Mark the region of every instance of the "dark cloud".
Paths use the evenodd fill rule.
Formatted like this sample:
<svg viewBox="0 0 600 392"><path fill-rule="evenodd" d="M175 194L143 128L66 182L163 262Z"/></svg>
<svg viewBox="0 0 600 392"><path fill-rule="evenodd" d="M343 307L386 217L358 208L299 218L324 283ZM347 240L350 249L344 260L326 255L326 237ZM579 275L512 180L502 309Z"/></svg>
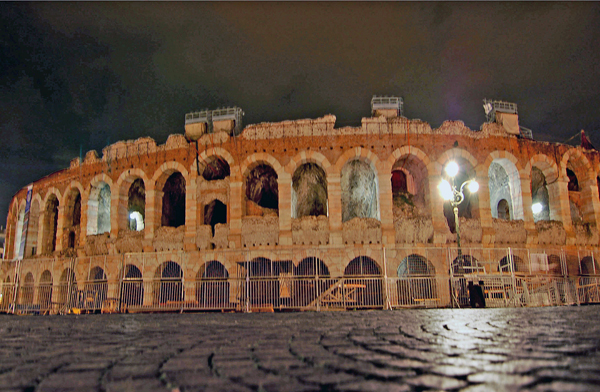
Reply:
<svg viewBox="0 0 600 392"><path fill-rule="evenodd" d="M406 117L422 119L437 127L445 119L460 119L474 129L484 121L482 98L501 99L519 103L520 123L532 129L538 140L563 141L583 128L599 146L600 73L596 72L600 58L600 7L599 3L426 3L269 3L4 3L0 9L0 81L1 183L0 221L4 222L9 198L24 185L68 165L69 160L90 149L100 150L108 143L148 135L163 143L169 134L183 131L183 114L198 109L234 105L244 108L246 123L321 116L331 112L338 117L338 126L359 124L361 117L369 115L369 100L374 93L403 96Z"/></svg>

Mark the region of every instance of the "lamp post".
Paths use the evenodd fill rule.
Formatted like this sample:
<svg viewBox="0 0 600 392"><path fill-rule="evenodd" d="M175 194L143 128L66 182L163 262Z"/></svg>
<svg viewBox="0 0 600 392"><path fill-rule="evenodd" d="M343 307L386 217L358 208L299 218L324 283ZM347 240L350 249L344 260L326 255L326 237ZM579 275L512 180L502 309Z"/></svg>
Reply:
<svg viewBox="0 0 600 392"><path fill-rule="evenodd" d="M460 235L460 230L458 212L458 207L465 199L463 191L466 185L471 193L475 193L479 190L479 185L474 178L464 182L457 188L455 184L455 178L458 173L460 168L455 161L451 161L446 165L444 169L446 173L452 180L452 185L445 179L442 180L438 187L438 188L443 199L450 202L453 208L454 217L457 237L458 257L462 258L462 253Z"/></svg>

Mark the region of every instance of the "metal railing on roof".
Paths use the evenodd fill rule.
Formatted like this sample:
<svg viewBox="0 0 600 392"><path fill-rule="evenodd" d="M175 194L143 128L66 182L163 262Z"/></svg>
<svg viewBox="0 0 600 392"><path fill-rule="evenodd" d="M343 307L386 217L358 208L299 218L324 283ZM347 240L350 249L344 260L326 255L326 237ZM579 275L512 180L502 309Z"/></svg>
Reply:
<svg viewBox="0 0 600 392"><path fill-rule="evenodd" d="M403 100L401 97L387 96L373 96L371 102L371 107L372 111L384 109L389 109L398 110L400 115L403 116Z"/></svg>

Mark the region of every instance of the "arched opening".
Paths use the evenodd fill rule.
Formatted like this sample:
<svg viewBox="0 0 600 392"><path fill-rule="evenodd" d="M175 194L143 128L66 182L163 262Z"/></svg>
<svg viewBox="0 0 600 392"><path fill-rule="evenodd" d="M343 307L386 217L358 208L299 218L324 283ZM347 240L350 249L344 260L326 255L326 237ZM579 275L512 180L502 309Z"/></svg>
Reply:
<svg viewBox="0 0 600 392"><path fill-rule="evenodd" d="M186 201L185 203L186 185L185 180L182 174L178 172L175 172L168 177L163 188L162 203L162 211L161 226L176 227L185 225L185 213Z"/></svg>
<svg viewBox="0 0 600 392"><path fill-rule="evenodd" d="M400 304L411 305L426 305L428 300L438 299L437 286L435 279L435 269L431 263L424 257L416 254L411 254L402 260L397 270L398 278L398 295Z"/></svg>
<svg viewBox="0 0 600 392"><path fill-rule="evenodd" d="M7 275L3 283L2 288L2 296L0 304L3 310L8 310L14 299L14 284L12 284L11 279L9 275Z"/></svg>
<svg viewBox="0 0 600 392"><path fill-rule="evenodd" d="M196 299L200 307L204 309L224 309L230 306L229 296L230 286L228 279L229 275L224 265L218 261L214 260L203 264L198 272L196 276Z"/></svg>
<svg viewBox="0 0 600 392"><path fill-rule="evenodd" d="M279 202L278 195L278 175L272 167L265 163L256 165L247 175L245 181L246 211L247 216L257 216L267 215L271 213L278 215ZM264 211L266 209L271 211Z"/></svg>
<svg viewBox="0 0 600 392"><path fill-rule="evenodd" d="M472 194L466 186L463 188L464 200L458 206L458 214L459 218L470 219L479 219L479 205L477 193ZM459 170L455 177L451 178L443 171L441 175L458 189L460 189L461 185L467 181L475 178L475 172L470 162L464 159L455 159L456 163L458 164ZM451 233L456 233L456 226L453 208L450 201L445 201L443 205L444 216L446 217L447 223Z"/></svg>
<svg viewBox="0 0 600 392"><path fill-rule="evenodd" d="M43 236L44 240L43 253L51 253L56 250L57 236L58 212L59 206L59 202L56 196L53 194L49 196L49 197L46 203L44 214Z"/></svg>
<svg viewBox="0 0 600 392"><path fill-rule="evenodd" d="M67 195L65 210L65 221L63 239L66 239L67 248L72 249L76 247L79 242L81 215L81 195L78 188L72 188Z"/></svg>
<svg viewBox="0 0 600 392"><path fill-rule="evenodd" d="M208 204L204 208L204 224L211 226L213 237L215 234L215 226L218 224L227 224L227 206L220 201L215 199Z"/></svg>
<svg viewBox="0 0 600 392"><path fill-rule="evenodd" d="M595 275L599 273L599 271L593 257L587 256L583 258L582 258L580 262L580 274L583 275Z"/></svg>
<svg viewBox="0 0 600 392"><path fill-rule="evenodd" d="M292 218L301 218L307 216L318 216L322 215L327 216L328 208L327 181L325 171L315 163L309 162L303 164L297 168L292 177Z"/></svg>
<svg viewBox="0 0 600 392"><path fill-rule="evenodd" d="M24 254L25 257L28 257L36 255L38 247L38 234L39 226L40 204L39 200L32 200L31 204L28 227L26 244Z"/></svg>
<svg viewBox="0 0 600 392"><path fill-rule="evenodd" d="M542 171L536 167L532 167L531 176L532 205L539 203L542 207L540 212L534 214L534 222L550 220L550 203L547 185L546 178Z"/></svg>
<svg viewBox="0 0 600 392"><path fill-rule="evenodd" d="M582 224L584 221L582 211L581 199L579 182L577 177L574 171L569 167L572 165L569 160L566 172L568 179L568 187L569 197L570 213L573 224Z"/></svg>
<svg viewBox="0 0 600 392"><path fill-rule="evenodd" d="M26 274L20 295L20 303L23 305L33 305L34 291L35 283L33 274L30 272Z"/></svg>
<svg viewBox="0 0 600 392"><path fill-rule="evenodd" d="M350 261L344 271L344 284L347 290L356 290L351 294L346 296L346 305L350 307L378 307L383 305L383 295L381 276L381 269L374 260L366 256L359 256Z"/></svg>
<svg viewBox="0 0 600 392"><path fill-rule="evenodd" d="M505 220L509 220L511 219L510 214L510 209L508 201L505 199L501 199L498 203L498 204L496 208L497 214L497 218L500 219Z"/></svg>
<svg viewBox="0 0 600 392"><path fill-rule="evenodd" d="M217 156L212 156L205 160L205 164L204 168L202 172L202 177L207 181L222 180L230 176L230 167L227 161L221 157Z"/></svg>
<svg viewBox="0 0 600 392"><path fill-rule="evenodd" d="M342 203L342 221L346 222L354 218L371 218L380 220L378 197L378 183L376 174L372 167L367 163L361 160L355 159L345 164L341 173Z"/></svg>
<svg viewBox="0 0 600 392"><path fill-rule="evenodd" d="M20 250L20 246L22 241L22 235L23 227L24 223L25 211L22 207L18 213L18 217L17 221L15 237L14 246L13 248L14 250L13 258L15 259L19 257Z"/></svg>
<svg viewBox="0 0 600 392"><path fill-rule="evenodd" d="M254 305L258 305L262 306L270 303L274 307L279 306L279 299L280 295L278 282L276 278L282 271L280 263L274 262L267 258L260 257L253 259L250 263L245 263L249 280L250 303Z"/></svg>
<svg viewBox="0 0 600 392"><path fill-rule="evenodd" d="M430 215L429 206L429 192L428 173L425 165L420 159L413 155L407 155L397 159L392 168L392 178L391 176L394 215L395 219Z"/></svg>
<svg viewBox="0 0 600 392"><path fill-rule="evenodd" d="M46 310L50 309L52 300L53 282L52 273L48 270L44 270L40 277L40 281L38 291L38 303L40 306L41 310Z"/></svg>
<svg viewBox="0 0 600 392"><path fill-rule="evenodd" d="M85 308L92 310L100 310L103 302L106 298L108 289L107 281L107 277L104 271L101 267L95 266L89 272L88 279L85 283L84 288L84 292Z"/></svg>
<svg viewBox="0 0 600 392"><path fill-rule="evenodd" d="M488 170L490 199L490 207L492 210L492 217L495 218L509 220L513 219L519 220L524 218L523 211L522 194L520 178L519 172L513 162L505 158L495 159L490 165ZM497 208L501 200L504 200L510 213L509 215L504 214L501 218L499 214L505 212L504 205L501 211Z"/></svg>
<svg viewBox="0 0 600 392"><path fill-rule="evenodd" d="M76 303L77 295L78 294L77 287L77 283L75 273L69 268L65 268L62 273L59 281L58 292L58 303L67 308L73 307Z"/></svg>
<svg viewBox="0 0 600 392"><path fill-rule="evenodd" d="M111 190L109 185L105 182L101 182L97 185L92 185L88 202L88 212L87 235L94 235L110 232L111 228L111 219L110 215L111 207Z"/></svg>
<svg viewBox="0 0 600 392"><path fill-rule="evenodd" d="M179 307L184 298L182 278L183 280L183 271L178 263L171 261L169 261L162 264L156 271L155 277L159 279L158 285L155 285L154 295L155 303L169 307Z"/></svg>
<svg viewBox="0 0 600 392"><path fill-rule="evenodd" d="M470 306L470 300L468 288L468 278L465 276L477 272L484 272L482 267L480 267L476 258L470 255L462 254L454 259L451 264L452 280L452 291L453 299L462 307L466 307Z"/></svg>
<svg viewBox="0 0 600 392"><path fill-rule="evenodd" d="M294 304L301 306L315 306L314 302L318 297L330 287L333 282L330 278L330 272L327 266L321 259L314 257L307 257L302 260L294 270L294 281L293 292Z"/></svg>
<svg viewBox="0 0 600 392"><path fill-rule="evenodd" d="M503 257L499 262L499 272L506 273L512 273L510 272L519 273L528 273L529 271L528 265L525 263L521 257L514 255L512 257L512 267L508 256Z"/></svg>
<svg viewBox="0 0 600 392"><path fill-rule="evenodd" d="M128 263L125 267L121 295L121 303L127 306L140 306L143 304L144 292L143 279L142 274L138 267Z"/></svg>
<svg viewBox="0 0 600 392"><path fill-rule="evenodd" d="M144 230L145 224L145 184L141 178L137 178L130 186L128 192L127 213L128 225L129 229L135 231L140 231Z"/></svg>

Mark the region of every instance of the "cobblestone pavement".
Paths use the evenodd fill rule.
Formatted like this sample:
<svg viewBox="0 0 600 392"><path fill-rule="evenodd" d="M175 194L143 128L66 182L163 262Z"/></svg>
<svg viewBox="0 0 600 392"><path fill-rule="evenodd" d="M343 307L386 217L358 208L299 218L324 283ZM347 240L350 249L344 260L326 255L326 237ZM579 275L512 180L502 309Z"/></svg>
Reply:
<svg viewBox="0 0 600 392"><path fill-rule="evenodd" d="M38 317L0 316L0 390L37 391L73 390L88 391L363 391L421 391L425 390L498 391L530 390L535 391L591 391L600 389L600 306L519 309L450 309L272 314L168 314L54 316Z"/></svg>

